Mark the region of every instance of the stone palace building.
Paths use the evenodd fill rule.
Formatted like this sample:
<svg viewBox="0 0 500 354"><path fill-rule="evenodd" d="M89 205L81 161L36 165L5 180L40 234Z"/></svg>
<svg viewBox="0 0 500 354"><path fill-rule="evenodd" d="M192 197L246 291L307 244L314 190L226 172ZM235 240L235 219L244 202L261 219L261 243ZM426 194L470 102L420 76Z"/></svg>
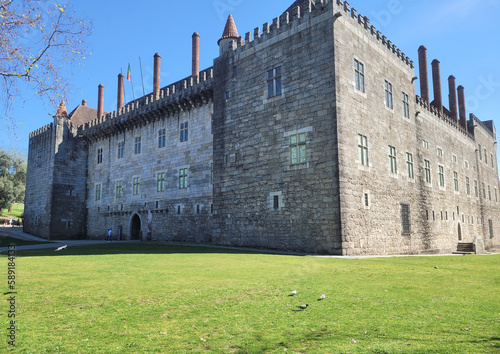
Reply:
<svg viewBox="0 0 500 354"><path fill-rule="evenodd" d="M471 113L467 118L463 85L457 88L454 76L448 77L449 97L446 108L441 90L440 63L436 59L430 64L434 99L429 98L427 50L423 45L418 50L419 77L415 77L414 62L347 2L339 0L302 0L294 2L282 15L241 37L231 15L218 43L221 52L210 68L199 70L199 34L193 33L193 69L189 78L161 87L160 82L160 54L155 54L153 92L124 105L123 75L118 75L118 102L116 112L103 112L103 87L99 85L97 109L88 107L85 100L69 114L63 101L52 123L30 134L24 231L48 239L105 238L107 228L113 228L115 238L190 242L329 254L358 255L450 253L465 246L478 253L500 249L500 212L496 130L492 121L482 121Z"/></svg>

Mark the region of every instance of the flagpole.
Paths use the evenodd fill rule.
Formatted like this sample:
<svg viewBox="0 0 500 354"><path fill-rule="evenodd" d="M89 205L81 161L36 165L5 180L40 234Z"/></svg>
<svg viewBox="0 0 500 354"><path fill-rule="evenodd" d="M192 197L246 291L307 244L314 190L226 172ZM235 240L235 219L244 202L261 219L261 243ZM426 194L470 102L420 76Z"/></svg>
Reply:
<svg viewBox="0 0 500 354"><path fill-rule="evenodd" d="M139 56L140 67L141 77L143 92L143 96L145 96L145 92L143 79L143 75L142 66L141 57Z"/></svg>
<svg viewBox="0 0 500 354"><path fill-rule="evenodd" d="M129 67L128 74L130 77L131 86L132 90L133 97L133 101L135 101L135 95L133 85L132 77L130 69L130 64L129 62Z"/></svg>

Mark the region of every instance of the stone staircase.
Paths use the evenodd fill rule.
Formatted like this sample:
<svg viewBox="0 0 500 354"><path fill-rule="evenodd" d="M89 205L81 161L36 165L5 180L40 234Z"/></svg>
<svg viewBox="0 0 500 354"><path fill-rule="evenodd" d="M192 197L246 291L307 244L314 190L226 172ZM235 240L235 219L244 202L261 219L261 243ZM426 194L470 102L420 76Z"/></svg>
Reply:
<svg viewBox="0 0 500 354"><path fill-rule="evenodd" d="M453 254L475 254L475 248L474 243L458 243L457 247L457 251L453 252Z"/></svg>

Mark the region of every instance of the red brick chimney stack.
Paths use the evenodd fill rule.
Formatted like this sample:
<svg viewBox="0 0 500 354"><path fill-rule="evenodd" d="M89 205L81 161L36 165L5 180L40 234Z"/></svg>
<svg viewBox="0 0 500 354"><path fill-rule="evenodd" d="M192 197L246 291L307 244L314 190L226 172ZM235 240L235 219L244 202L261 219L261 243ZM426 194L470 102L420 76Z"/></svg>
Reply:
<svg viewBox="0 0 500 354"><path fill-rule="evenodd" d="M160 89L160 72L161 56L157 52L154 56L154 68L153 89L153 94L155 99L159 99Z"/></svg>
<svg viewBox="0 0 500 354"><path fill-rule="evenodd" d="M454 76L450 75L448 79L449 87L449 104L450 114L453 121L457 124L458 124L458 116L457 97L456 80Z"/></svg>
<svg viewBox="0 0 500 354"><path fill-rule="evenodd" d="M98 87L98 102L97 117L99 118L103 115L104 97L104 85L102 84L101 83Z"/></svg>
<svg viewBox="0 0 500 354"><path fill-rule="evenodd" d="M433 83L434 99L434 106L439 109L441 113L441 118L443 115L442 94L441 89L440 68L440 64L439 60L435 59L431 62L432 68Z"/></svg>
<svg viewBox="0 0 500 354"><path fill-rule="evenodd" d="M124 103L124 76L121 72L118 76L118 87L117 106L117 110L118 110L123 107Z"/></svg>
<svg viewBox="0 0 500 354"><path fill-rule="evenodd" d="M418 48L419 62L420 84L420 94L422 99L429 103L430 102L429 95L428 71L427 68L427 51L426 47L422 45Z"/></svg>
<svg viewBox="0 0 500 354"><path fill-rule="evenodd" d="M199 77L199 47L200 37L199 35L196 31L192 36L192 76L194 80L198 75Z"/></svg>
<svg viewBox="0 0 500 354"><path fill-rule="evenodd" d="M467 125L466 112L465 99L464 88L461 84L457 89L458 95L458 102L459 112L460 124L467 132L468 130Z"/></svg>

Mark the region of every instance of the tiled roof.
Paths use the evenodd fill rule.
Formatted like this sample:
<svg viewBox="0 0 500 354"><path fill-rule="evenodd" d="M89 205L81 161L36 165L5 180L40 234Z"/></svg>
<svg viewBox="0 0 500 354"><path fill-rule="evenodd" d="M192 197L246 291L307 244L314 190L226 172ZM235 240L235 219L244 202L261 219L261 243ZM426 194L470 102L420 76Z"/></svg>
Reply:
<svg viewBox="0 0 500 354"><path fill-rule="evenodd" d="M238 38L239 36L234 20L231 14L228 17L222 36L219 41L226 38Z"/></svg>

